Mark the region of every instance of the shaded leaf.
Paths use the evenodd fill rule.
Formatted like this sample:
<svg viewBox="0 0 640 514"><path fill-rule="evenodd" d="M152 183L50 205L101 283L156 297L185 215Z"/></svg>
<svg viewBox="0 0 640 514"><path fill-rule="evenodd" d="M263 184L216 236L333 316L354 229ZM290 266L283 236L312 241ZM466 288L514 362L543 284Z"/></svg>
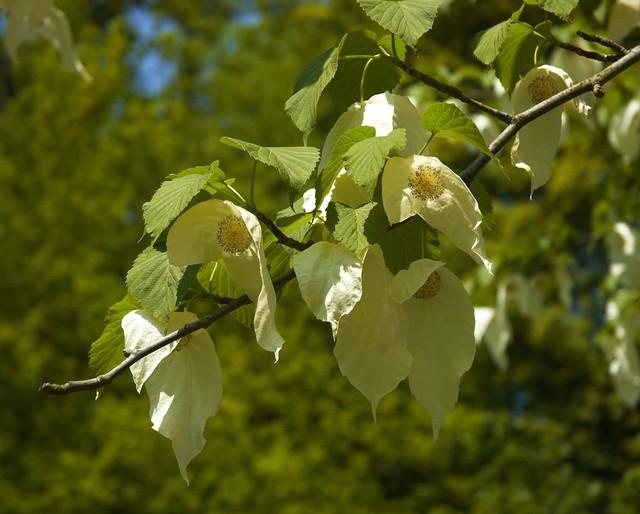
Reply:
<svg viewBox="0 0 640 514"><path fill-rule="evenodd" d="M403 269L407 269L413 261L424 258L439 260L441 256L437 231L431 227L419 216L413 216L407 220L392 227L380 238L379 243L383 250L387 267L394 274Z"/></svg>
<svg viewBox="0 0 640 514"><path fill-rule="evenodd" d="M538 0L538 5L543 9L556 15L560 18L564 20L568 20L569 15L574 8L579 4L579 0Z"/></svg>
<svg viewBox="0 0 640 514"><path fill-rule="evenodd" d="M107 372L119 364L124 360L123 349L124 351L124 333L121 324L123 317L128 313L139 308L139 304L128 294L122 301L118 302L110 307L105 318L105 327L102 334L96 341L92 343L89 353L89 364L94 374L99 375Z"/></svg>

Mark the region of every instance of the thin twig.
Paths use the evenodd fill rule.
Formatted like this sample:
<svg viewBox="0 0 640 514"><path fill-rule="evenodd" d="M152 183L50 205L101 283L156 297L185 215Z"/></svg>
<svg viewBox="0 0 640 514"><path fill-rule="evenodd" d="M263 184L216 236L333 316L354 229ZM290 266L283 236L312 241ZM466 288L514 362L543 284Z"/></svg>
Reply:
<svg viewBox="0 0 640 514"><path fill-rule="evenodd" d="M39 391L55 395L64 395L75 392L98 389L110 383L119 375L133 364L146 356L179 339L198 330L206 328L215 322L242 306L251 303L249 296L245 295L232 301L208 315L198 319L165 336L148 346L134 352L130 352L124 361L106 373L90 379L71 381L61 384L44 383L39 387ZM295 277L294 271L290 270L273 279L273 285L276 290L280 289Z"/></svg>
<svg viewBox="0 0 640 514"><path fill-rule="evenodd" d="M576 34L583 39L590 42L594 42L611 49L620 54L626 54L630 51L628 49L616 42L610 39L597 35L588 34L582 31L577 31Z"/></svg>
<svg viewBox="0 0 640 514"><path fill-rule="evenodd" d="M624 54L623 53L611 54L606 54L598 52L587 50L572 44L560 41L555 42L559 47L572 52L578 55L586 58L603 62L615 62L621 58Z"/></svg>
<svg viewBox="0 0 640 514"><path fill-rule="evenodd" d="M468 96L460 90L450 85L443 83L432 77L411 67L403 61L398 60L396 64L408 74L427 85L464 102L508 124L512 123L513 119L512 115L491 107Z"/></svg>
<svg viewBox="0 0 640 514"><path fill-rule="evenodd" d="M301 251L304 251L314 243L311 241L304 243L289 237L282 232L270 218L260 211L253 208L253 212L258 219L270 230L277 239L279 243L294 249Z"/></svg>
<svg viewBox="0 0 640 514"><path fill-rule="evenodd" d="M521 128L537 118L570 100L575 98L584 93L591 91L598 96L602 91L602 85L609 81L633 65L640 61L640 45L632 49L624 56L597 74L576 84L521 113L516 115L513 120L489 146L489 150L495 155L499 151L516 135ZM459 176L469 185L480 171L489 161L490 157L481 153Z"/></svg>

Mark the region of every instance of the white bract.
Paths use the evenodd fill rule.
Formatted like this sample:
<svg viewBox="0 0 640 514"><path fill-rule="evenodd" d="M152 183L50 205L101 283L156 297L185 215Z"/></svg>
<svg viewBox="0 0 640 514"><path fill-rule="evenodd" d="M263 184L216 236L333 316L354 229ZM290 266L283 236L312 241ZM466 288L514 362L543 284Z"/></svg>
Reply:
<svg viewBox="0 0 640 514"><path fill-rule="evenodd" d="M72 35L67 18L61 10L55 7L53 0L2 0L0 6L8 15L8 20L4 35L7 52L14 64L17 59L17 49L23 42L36 35L41 36L50 41L60 54L66 68L79 74L87 81L91 80L90 75L76 56L73 47Z"/></svg>
<svg viewBox="0 0 640 514"><path fill-rule="evenodd" d="M499 286L497 291L495 308L487 307L475 307L475 317L476 321L474 333L475 340L478 344L484 341L490 356L495 365L503 372L508 368L509 362L508 356L506 350L512 338L512 329L507 312L507 287L504 283Z"/></svg>
<svg viewBox="0 0 640 514"><path fill-rule="evenodd" d="M640 332L640 315L632 309L621 313L611 300L607 305L607 319L616 323L613 336L606 348L610 360L609 371L613 378L618 396L628 408L634 409L640 400L640 356L638 350L637 337Z"/></svg>
<svg viewBox="0 0 640 514"><path fill-rule="evenodd" d="M617 0L610 11L608 26L607 30L609 35L612 39L620 41L630 33L634 29L640 26L640 0Z"/></svg>
<svg viewBox="0 0 640 514"><path fill-rule="evenodd" d="M325 242L319 242L292 258L292 265L297 278L302 297L316 317L331 324L334 340L337 334L338 324L341 317L350 312L360 299L362 294L362 265L360 261L347 247L340 243L336 244Z"/></svg>
<svg viewBox="0 0 640 514"><path fill-rule="evenodd" d="M611 275L617 279L622 287L635 288L640 288L640 229L624 222L616 222L613 226L613 232L607 236L607 244L609 256L609 271Z"/></svg>
<svg viewBox="0 0 640 514"><path fill-rule="evenodd" d="M386 136L394 130L400 128L406 129L406 147L398 154L404 156L418 153L426 142L426 134L421 124L420 115L416 108L407 97L386 92L374 96L364 102L352 104L347 111L340 116L328 134L323 147L317 173L320 174L329 161L335 144L341 135L349 129L361 126L369 126L375 129L377 137ZM371 196L361 186L357 184L346 174L346 170L342 168L319 209L324 215L326 207L330 200L339 201L352 207L357 207L369 201ZM305 209L311 211L309 204Z"/></svg>
<svg viewBox="0 0 640 514"><path fill-rule="evenodd" d="M150 400L150 415L154 430L171 440L181 473L188 485L186 469L191 460L200 453L206 443L203 433L207 420L218 412L222 394L222 384L221 371L214 345L208 333L201 329L141 359L130 368L139 393L144 383ZM138 350L155 342L168 333L198 319L195 314L187 312L175 312L170 315L166 331L162 324L143 311L133 311L124 316L122 324L125 335L125 349Z"/></svg>
<svg viewBox="0 0 640 514"><path fill-rule="evenodd" d="M484 265L491 273L491 264L486 255L484 240L481 229L482 215L474 196L460 177L435 157L414 155L406 158L394 157L388 160L382 175L382 193L383 203L389 222L393 224L401 222L416 214L436 229L441 231L459 248L466 252L479 263Z"/></svg>
<svg viewBox="0 0 640 514"><path fill-rule="evenodd" d="M531 176L531 193L548 181L551 175L551 166L560 138L562 123L562 108L558 107L523 126L516 137L511 152L511 158L513 165L524 170ZM523 112L573 85L572 81L568 74L561 69L553 66L543 65L530 70L516 86L513 95L514 110L516 114ZM588 116L590 108L580 100L575 100L576 106L581 114Z"/></svg>
<svg viewBox="0 0 640 514"><path fill-rule="evenodd" d="M640 151L640 100L634 98L623 108L614 114L609 125L608 132L608 139L613 148L618 152L626 163L630 163L637 158Z"/></svg>
<svg viewBox="0 0 640 514"><path fill-rule="evenodd" d="M381 248L376 244L369 248L364 260L362 275L362 298L351 311L340 319L334 352L341 371L349 380L371 403L374 416L380 399L393 390L401 380L408 378L411 391L418 401L431 415L434 438L438 435L443 419L457 401L460 378L471 366L475 353L473 308L468 294L457 277L443 266L442 262L424 259L413 262L408 268L393 276L386 266Z"/></svg>
<svg viewBox="0 0 640 514"><path fill-rule="evenodd" d="M275 322L276 296L266 263L260 223L254 215L228 201L213 199L197 204L178 217L168 232L167 241L167 252L170 263L181 266L206 262L216 259L223 259L229 274L255 304L254 328L258 343L264 348L275 353L276 361L284 341L276 329Z"/></svg>

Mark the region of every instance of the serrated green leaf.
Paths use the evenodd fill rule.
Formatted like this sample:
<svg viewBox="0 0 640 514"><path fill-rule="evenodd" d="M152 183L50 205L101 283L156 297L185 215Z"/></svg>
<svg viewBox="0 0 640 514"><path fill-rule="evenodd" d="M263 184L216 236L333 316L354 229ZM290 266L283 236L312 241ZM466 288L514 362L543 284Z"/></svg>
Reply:
<svg viewBox="0 0 640 514"><path fill-rule="evenodd" d="M496 70L497 76L507 92L511 94L519 78L519 76L535 66L535 58L539 47L544 44L546 40L539 34L535 30L531 25L521 22L515 22L510 25L507 37L502 49L494 61L494 66Z"/></svg>
<svg viewBox="0 0 640 514"><path fill-rule="evenodd" d="M345 169L350 177L358 184L364 187L370 192L374 189L377 178L380 173L389 154L393 149L402 150L406 144L406 131L403 127L394 130L385 136L369 138L356 143L348 149L344 156Z"/></svg>
<svg viewBox="0 0 640 514"><path fill-rule="evenodd" d="M219 140L223 143L246 152L254 159L277 169L284 181L295 190L299 191L313 172L316 164L320 157L320 152L317 148L305 146L303 147L264 147L237 139L228 137L223 137Z"/></svg>
<svg viewBox="0 0 640 514"><path fill-rule="evenodd" d="M213 176L222 175L222 181L224 176L215 163L210 166L201 166L184 170L178 174L169 176L169 180L165 180L160 187L154 194L150 201L143 204L143 214L146 230L150 235L154 244L160 235L185 208L193 198L197 195Z"/></svg>
<svg viewBox="0 0 640 514"><path fill-rule="evenodd" d="M360 126L345 131L338 139L333 147L329 161L322 171L316 182L316 197L317 205L320 205L330 190L339 172L344 166L344 155L352 146L359 142L375 136L376 133L374 127L364 126Z"/></svg>
<svg viewBox="0 0 640 514"><path fill-rule="evenodd" d="M495 59L499 53L501 48L507 37L511 20L506 20L480 33L474 52L474 56L486 65L490 65Z"/></svg>
<svg viewBox="0 0 640 514"><path fill-rule="evenodd" d="M127 274L126 283L129 292L140 305L154 317L162 322L166 322L170 313L174 310L179 301L183 298L188 288L195 280L198 266L181 267L170 264L166 252L149 246L135 260L132 267Z"/></svg>
<svg viewBox="0 0 640 514"><path fill-rule="evenodd" d="M378 44L378 36L370 31L355 31L347 34L340 45L339 54L339 66L334 78L326 88L326 92L331 99L333 108L339 112L343 112L355 102L368 99L376 94L393 90L399 82L400 78L399 70L390 58L377 58L369 62L368 58L347 58L351 56L375 56L381 54ZM366 67L366 73L363 90L361 90L362 77Z"/></svg>
<svg viewBox="0 0 640 514"><path fill-rule="evenodd" d="M441 256L437 231L430 226L418 216L413 216L404 222L397 224L385 233L379 242L383 250L387 267L394 274L403 269L407 269L412 262L424 258L428 258L439 261Z"/></svg>
<svg viewBox="0 0 640 514"><path fill-rule="evenodd" d="M372 244L376 243L388 228L387 218L382 205L374 202L370 202L357 208L352 208L337 202L330 202L327 211L327 218L326 225L336 239L344 244L357 256L361 257L365 249Z"/></svg>
<svg viewBox="0 0 640 514"><path fill-rule="evenodd" d="M432 27L437 14L437 10L444 0L357 0L361 7L371 18L385 29L399 36L409 47L415 47L420 37Z"/></svg>
<svg viewBox="0 0 640 514"><path fill-rule="evenodd" d="M579 0L538 0L538 5L543 9L558 16L560 18L564 20L568 20L569 15L574 8L579 4Z"/></svg>
<svg viewBox="0 0 640 514"><path fill-rule="evenodd" d="M339 46L328 50L311 62L302 72L296 83L294 93L287 101L285 105L285 110L296 126L303 134L303 138L306 143L307 136L314 130L316 123L317 105L324 89L332 80L338 70Z"/></svg>
<svg viewBox="0 0 640 514"><path fill-rule="evenodd" d="M471 144L487 155L493 158L493 154L489 150L482 135L477 127L469 117L456 106L452 103L440 102L430 106L421 117L422 126L435 137L448 138L465 142Z"/></svg>
<svg viewBox="0 0 640 514"><path fill-rule="evenodd" d="M105 327L102 334L96 341L92 343L89 354L89 365L93 372L96 376L107 372L119 364L124 360L124 334L121 324L122 319L127 313L140 307L129 294L122 301L118 302L110 307L105 318Z"/></svg>

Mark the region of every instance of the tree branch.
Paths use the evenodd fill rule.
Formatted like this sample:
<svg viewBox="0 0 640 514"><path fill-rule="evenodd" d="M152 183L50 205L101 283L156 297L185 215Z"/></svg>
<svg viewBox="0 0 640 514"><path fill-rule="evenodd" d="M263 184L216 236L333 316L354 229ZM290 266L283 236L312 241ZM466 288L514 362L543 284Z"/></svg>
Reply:
<svg viewBox="0 0 640 514"><path fill-rule="evenodd" d="M66 395L74 392L98 389L110 383L119 375L133 364L146 356L179 339L200 329L206 328L215 322L242 306L251 303L249 296L245 295L232 301L208 315L198 319L165 336L152 344L134 352L130 352L124 361L106 373L90 379L71 381L61 384L44 383L39 387L39 391L55 395ZM273 279L274 288L278 290L295 277L294 271L290 270Z"/></svg>
<svg viewBox="0 0 640 514"><path fill-rule="evenodd" d="M576 84L521 113L514 116L513 120L489 146L489 150L495 155L499 151L527 124L564 103L575 98L584 93L591 91L597 96L603 96L602 85L609 81L640 61L640 46L636 46L617 61L595 75ZM489 162L490 157L481 153L460 175L468 186L484 166Z"/></svg>
<svg viewBox="0 0 640 514"><path fill-rule="evenodd" d="M577 31L576 34L583 39L590 42L594 42L611 49L620 54L626 55L629 51L628 49L616 42L610 39L597 35L588 34L582 31Z"/></svg>
<svg viewBox="0 0 640 514"><path fill-rule="evenodd" d="M434 78L411 67L403 61L399 60L395 62L403 71L425 84L462 101L508 124L512 123L513 119L512 115L487 105L472 98L453 86L443 83Z"/></svg>
<svg viewBox="0 0 640 514"><path fill-rule="evenodd" d="M269 217L257 209L253 208L253 212L258 219L270 230L277 239L280 244L284 245L297 250L304 251L314 243L311 241L304 243L291 238L284 234Z"/></svg>

